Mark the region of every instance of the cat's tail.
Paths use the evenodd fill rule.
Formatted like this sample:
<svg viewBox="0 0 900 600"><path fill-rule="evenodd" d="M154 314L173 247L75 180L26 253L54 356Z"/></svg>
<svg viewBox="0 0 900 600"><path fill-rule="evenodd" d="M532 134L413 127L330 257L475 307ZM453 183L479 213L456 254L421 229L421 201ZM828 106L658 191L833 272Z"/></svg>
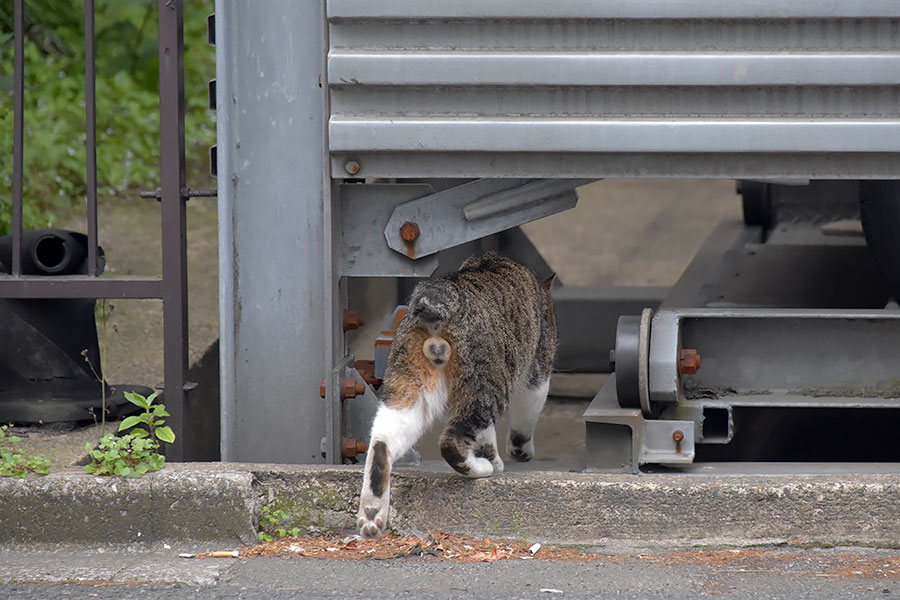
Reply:
<svg viewBox="0 0 900 600"><path fill-rule="evenodd" d="M454 283L439 279L423 281L417 285L410 300L409 310L413 317L423 325L435 332L442 322L449 320L457 311L459 307L459 294Z"/></svg>
<svg viewBox="0 0 900 600"><path fill-rule="evenodd" d="M431 363L435 367L442 367L447 363L452 353L450 344L444 339L440 337L434 336L427 339L423 345L423 352L425 356Z"/></svg>

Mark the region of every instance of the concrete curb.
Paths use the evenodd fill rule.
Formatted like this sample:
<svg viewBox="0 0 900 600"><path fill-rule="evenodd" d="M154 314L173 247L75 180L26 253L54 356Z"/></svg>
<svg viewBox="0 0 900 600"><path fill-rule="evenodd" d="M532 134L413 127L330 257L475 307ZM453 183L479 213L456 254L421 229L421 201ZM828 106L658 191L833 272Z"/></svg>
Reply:
<svg viewBox="0 0 900 600"><path fill-rule="evenodd" d="M0 543L7 544L121 544L178 541L219 541L233 543L252 543L256 539L254 522L258 501L253 473L239 470L211 468L189 465L168 465L163 471L148 474L138 479L129 479L91 476L81 470L68 470L41 477L22 479L0 478Z"/></svg>
<svg viewBox="0 0 900 600"><path fill-rule="evenodd" d="M640 476L545 472L516 472L481 480L468 480L452 474L406 468L395 470L392 491L392 527L408 533L435 529L467 535L610 547L772 543L779 542L897 546L900 542L900 474L808 475L701 475L645 474ZM25 480L0 479L0 543L71 543L75 544L181 542L253 543L261 507L284 510L290 517L283 525L313 532L353 532L361 475L361 467L336 467L199 463L168 465L163 471L135 480L97 478L73 470Z"/></svg>

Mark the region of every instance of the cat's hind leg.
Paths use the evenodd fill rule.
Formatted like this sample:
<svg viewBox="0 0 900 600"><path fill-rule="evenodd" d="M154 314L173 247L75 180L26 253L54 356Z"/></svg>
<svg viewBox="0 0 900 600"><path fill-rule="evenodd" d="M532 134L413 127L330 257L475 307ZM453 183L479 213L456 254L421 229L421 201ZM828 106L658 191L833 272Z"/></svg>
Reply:
<svg viewBox="0 0 900 600"><path fill-rule="evenodd" d="M521 462L529 461L533 458L535 450L533 438L535 428L549 391L549 375L546 378L536 383L530 381L521 386L519 390L511 396L509 408L509 420L510 426L507 441L507 452L514 459Z"/></svg>
<svg viewBox="0 0 900 600"><path fill-rule="evenodd" d="M504 467L497 448L495 428L493 423L483 423L464 417L452 419L441 436L440 443L441 454L450 466L462 475L473 478L487 477L495 473L502 472Z"/></svg>
<svg viewBox="0 0 900 600"><path fill-rule="evenodd" d="M489 427L476 434L476 445L474 451L475 456L479 458L484 458L490 461L492 465L494 473L499 473L504 471L504 464L500 456L497 444L495 427L492 423Z"/></svg>
<svg viewBox="0 0 900 600"><path fill-rule="evenodd" d="M357 523L360 534L364 537L378 537L385 531L388 521L390 501L390 475L393 462L404 455L418 440L446 405L446 385L442 382L434 390L422 389L410 406L399 403L379 406L371 431L369 449L367 453Z"/></svg>

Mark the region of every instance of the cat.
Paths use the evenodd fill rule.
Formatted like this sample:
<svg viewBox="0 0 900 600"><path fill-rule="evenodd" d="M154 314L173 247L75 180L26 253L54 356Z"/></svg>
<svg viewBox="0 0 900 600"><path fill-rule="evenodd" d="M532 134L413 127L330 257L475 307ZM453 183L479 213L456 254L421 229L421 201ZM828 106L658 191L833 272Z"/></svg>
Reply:
<svg viewBox="0 0 900 600"><path fill-rule="evenodd" d="M466 260L458 271L419 283L412 294L406 315L395 332L382 390L382 401L374 419L365 463L357 526L362 537L379 537L388 525L391 468L394 460L404 455L439 416L449 412L449 422L440 438L440 453L453 469L463 476L478 478L502 472L505 467L497 447L495 423L509 406L510 430L505 449L514 460L529 461L534 455L533 433L549 390L549 381L557 346L556 317L547 285L542 285L530 269L492 251Z"/></svg>

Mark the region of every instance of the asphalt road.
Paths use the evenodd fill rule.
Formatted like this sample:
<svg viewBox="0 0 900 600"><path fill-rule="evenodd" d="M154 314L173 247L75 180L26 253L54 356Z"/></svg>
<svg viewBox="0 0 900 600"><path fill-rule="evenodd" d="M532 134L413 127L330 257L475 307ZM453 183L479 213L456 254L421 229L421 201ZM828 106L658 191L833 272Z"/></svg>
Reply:
<svg viewBox="0 0 900 600"><path fill-rule="evenodd" d="M879 568L900 557L898 550L854 549L768 550L744 560L729 562L727 550L708 560L693 560L685 554L610 556L594 562L571 563L542 560L477 563L440 562L429 557L411 559L347 561L285 558L204 560L174 558L175 550L168 553L115 552L71 549L49 552L7 550L0 553L0 598L20 599L71 598L223 599L338 598L541 598L641 598L680 599L692 597L741 598L888 598L900 594L900 578Z"/></svg>

